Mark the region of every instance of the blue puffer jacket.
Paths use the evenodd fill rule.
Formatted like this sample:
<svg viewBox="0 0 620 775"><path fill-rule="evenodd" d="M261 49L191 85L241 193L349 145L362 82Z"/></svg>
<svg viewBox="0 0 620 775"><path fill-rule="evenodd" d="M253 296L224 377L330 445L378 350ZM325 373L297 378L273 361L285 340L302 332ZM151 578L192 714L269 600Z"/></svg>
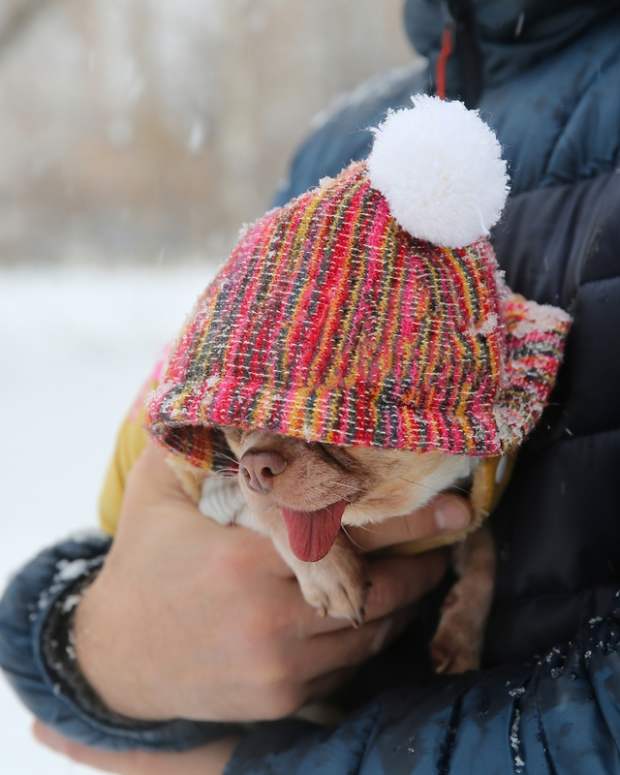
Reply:
<svg viewBox="0 0 620 775"><path fill-rule="evenodd" d="M379 122L387 108L406 104L411 93L432 89L443 25L452 25L455 45L447 66L447 94L479 106L483 117L495 128L510 164L513 190L504 218L494 233L495 248L511 286L529 297L569 308L576 319L555 398L523 450L514 477L493 520L499 555L497 594L487 633L484 671L457 677L420 676L416 654L420 653L418 626L364 668L356 681L355 711L337 728L326 731L296 720L261 724L244 738L226 772L236 773L383 773L387 774L508 773L620 773L620 453L620 77L620 2L608 0L487 0L483 2L408 0L404 19L415 48L428 58L428 67L386 82L385 89L342 107L305 142L292 163L290 180L277 199L281 203L368 152L370 136L362 130ZM52 601L70 583L58 567L63 559L100 561L108 545L95 540L61 544L37 557L15 578L0 604L0 662L18 692L36 714L77 739L110 747L184 747L222 733L219 725L181 722L129 728L94 719L56 687L42 653L41 634Z"/></svg>

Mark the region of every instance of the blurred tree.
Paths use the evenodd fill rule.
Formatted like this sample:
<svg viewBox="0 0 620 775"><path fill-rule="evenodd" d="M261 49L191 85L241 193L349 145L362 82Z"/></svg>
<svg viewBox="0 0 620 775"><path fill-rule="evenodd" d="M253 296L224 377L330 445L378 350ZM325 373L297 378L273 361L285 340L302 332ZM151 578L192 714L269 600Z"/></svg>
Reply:
<svg viewBox="0 0 620 775"><path fill-rule="evenodd" d="M11 46L18 44L20 37L27 29L34 17L48 10L50 0L46 2L42 0L4 0L4 4L0 9L0 57L6 55Z"/></svg>
<svg viewBox="0 0 620 775"><path fill-rule="evenodd" d="M103 0L5 0L0 17L0 145L5 151L0 160L0 261L85 259L117 261L223 255L241 223L259 215L267 205L292 149L307 131L311 117L339 93L388 68L413 62L401 28L402 0L312 0Z"/></svg>

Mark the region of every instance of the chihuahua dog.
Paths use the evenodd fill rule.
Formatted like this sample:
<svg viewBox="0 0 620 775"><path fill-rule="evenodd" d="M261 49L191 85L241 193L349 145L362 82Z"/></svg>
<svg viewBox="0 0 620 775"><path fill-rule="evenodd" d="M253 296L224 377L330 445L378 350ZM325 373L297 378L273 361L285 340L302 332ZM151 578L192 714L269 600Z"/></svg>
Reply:
<svg viewBox="0 0 620 775"><path fill-rule="evenodd" d="M296 575L305 600L324 616L346 618L356 627L364 621L367 587L363 558L347 535L347 526L369 526L393 517L407 515L429 502L436 494L456 486L468 486L476 475L480 460L472 457L434 452L419 453L371 447L343 447L302 441L260 430L244 432L234 428L222 428L231 457L219 474L207 474L174 457L170 460L187 492L199 505L201 512L223 524L240 524L269 536L280 555ZM431 656L436 672L462 672L479 666L485 624L492 598L495 566L494 546L488 529L481 527L456 544L453 556L458 579L444 601L438 628L431 645ZM443 536L442 544L463 537Z"/></svg>
<svg viewBox="0 0 620 775"><path fill-rule="evenodd" d="M487 481L501 458L517 449L540 417L554 384L571 318L564 311L527 300L508 289L487 236L501 214L509 188L506 167L493 131L463 104L417 94L412 108L390 112L375 133L372 150L365 162L353 162L335 177L322 179L318 187L273 210L245 230L227 262L198 301L171 354L163 378L150 403L151 432L196 471L185 470L186 487L205 513L225 523L237 522L267 534L295 574L306 601L324 615L347 618L357 627L364 619L366 586L363 560L346 534L348 526L366 526L414 512L444 490L469 484L473 515L471 530L414 543L414 552L457 541L453 562L459 578L445 601L431 651L436 670L458 672L479 666L483 634L493 592L495 557L490 534L478 527L491 510L495 483ZM220 480L205 471L221 469L210 435L215 426L225 439L234 477Z"/></svg>

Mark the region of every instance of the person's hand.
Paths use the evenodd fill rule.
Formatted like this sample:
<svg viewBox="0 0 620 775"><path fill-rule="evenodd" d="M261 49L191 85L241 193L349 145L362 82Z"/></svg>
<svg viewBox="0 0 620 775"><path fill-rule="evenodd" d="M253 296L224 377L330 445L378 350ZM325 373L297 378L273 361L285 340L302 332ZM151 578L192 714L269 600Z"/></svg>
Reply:
<svg viewBox="0 0 620 775"><path fill-rule="evenodd" d="M399 633L413 615L409 606L438 583L446 567L445 555L437 552L417 557L370 557L368 564L370 588L364 625L355 631L347 621L320 617L303 599L294 577L267 538L241 527L223 527L201 515L179 486L176 476L165 461L165 453L151 443L134 467L128 481L118 533L102 570L78 607L75 625L76 650L82 673L111 710L138 719L184 718L224 721L271 719L289 715L306 702L329 693L350 675L351 669L375 653ZM462 527L470 518L467 502L455 496L440 496L433 504L408 517L373 526L372 532L358 530L355 538L373 549L383 545Z"/></svg>
<svg viewBox="0 0 620 775"><path fill-rule="evenodd" d="M181 753L172 752L128 751L106 751L89 747L63 737L50 728L38 721L33 724L33 733L37 741L52 750L65 756L73 761L107 773L116 773L120 775L221 775L229 759L238 740L234 738L228 738Z"/></svg>

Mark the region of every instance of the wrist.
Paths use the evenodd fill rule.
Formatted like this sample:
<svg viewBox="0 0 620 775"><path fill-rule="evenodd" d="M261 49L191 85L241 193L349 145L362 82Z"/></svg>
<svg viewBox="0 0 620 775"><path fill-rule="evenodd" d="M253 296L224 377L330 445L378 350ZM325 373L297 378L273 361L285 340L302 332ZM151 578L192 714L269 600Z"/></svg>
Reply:
<svg viewBox="0 0 620 775"><path fill-rule="evenodd" d="M136 635L140 630L140 624L127 608L125 598L108 589L105 569L86 591L76 609L73 625L73 645L80 672L105 709L111 713L131 720L158 721L167 718L167 714L158 708L154 698L150 695L154 687L142 678L145 654L141 654Z"/></svg>
<svg viewBox="0 0 620 775"><path fill-rule="evenodd" d="M80 563L74 580L69 576L69 583L55 599L47 611L40 634L41 652L48 673L48 677L53 683L55 693L64 695L95 720L121 727L134 727L140 723L112 711L103 703L83 673L77 658L74 626L76 613L84 597L97 578L101 567L101 562L89 563ZM74 573L75 564L62 572Z"/></svg>

